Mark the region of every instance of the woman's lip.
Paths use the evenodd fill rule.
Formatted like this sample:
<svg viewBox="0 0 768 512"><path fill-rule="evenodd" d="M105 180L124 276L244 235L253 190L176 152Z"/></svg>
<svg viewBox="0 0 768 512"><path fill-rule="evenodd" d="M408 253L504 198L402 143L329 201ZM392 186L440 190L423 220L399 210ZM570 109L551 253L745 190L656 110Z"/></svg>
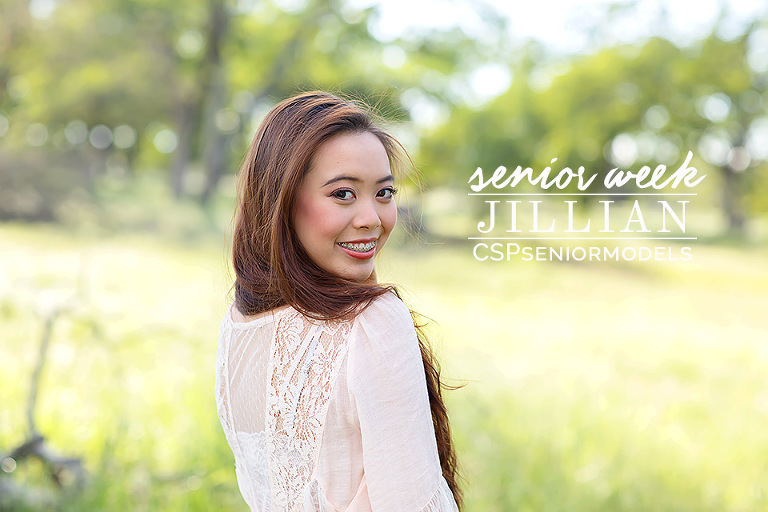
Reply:
<svg viewBox="0 0 768 512"><path fill-rule="evenodd" d="M338 244L340 248L350 256L356 259L365 260L372 258L375 254L376 250L376 245L370 250L364 253L351 250Z"/></svg>
<svg viewBox="0 0 768 512"><path fill-rule="evenodd" d="M367 260L373 258L377 249L377 237L370 237L372 238L362 239L346 242L340 242L337 244L345 253L354 258L360 260ZM366 244L368 243L373 243L373 247L369 250L365 252L355 251L340 244Z"/></svg>
<svg viewBox="0 0 768 512"><path fill-rule="evenodd" d="M372 237L370 238L353 240L343 241L340 243L366 243L374 241L378 240L377 239L376 237Z"/></svg>

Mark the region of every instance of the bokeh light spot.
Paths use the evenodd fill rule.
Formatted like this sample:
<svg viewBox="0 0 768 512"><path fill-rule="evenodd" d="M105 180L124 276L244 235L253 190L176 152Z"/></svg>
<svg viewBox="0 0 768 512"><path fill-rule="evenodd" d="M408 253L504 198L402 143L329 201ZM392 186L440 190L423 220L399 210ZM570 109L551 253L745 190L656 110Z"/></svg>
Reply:
<svg viewBox="0 0 768 512"><path fill-rule="evenodd" d="M719 122L723 121L728 117L731 107L731 101L729 97L722 93L716 93L711 95L702 97L697 100L696 103L697 112L703 117L713 122Z"/></svg>
<svg viewBox="0 0 768 512"><path fill-rule="evenodd" d="M660 105L652 105L646 112L643 119L649 128L656 131L660 130L666 126L670 119L670 115L666 108Z"/></svg>
<svg viewBox="0 0 768 512"><path fill-rule="evenodd" d="M89 143L95 148L101 150L107 149L112 143L113 137L112 132L107 126L100 124L92 128L89 135Z"/></svg>
<svg viewBox="0 0 768 512"><path fill-rule="evenodd" d="M623 133L616 136L612 141L610 147L611 161L620 166L626 168L632 166L636 161L638 154L638 146L635 140L630 134Z"/></svg>
<svg viewBox="0 0 768 512"><path fill-rule="evenodd" d="M406 62L406 53L401 47L394 45L386 45L382 51L382 62L388 67L392 69L400 69Z"/></svg>
<svg viewBox="0 0 768 512"><path fill-rule="evenodd" d="M17 464L14 458L10 457L7 457L2 460L2 463L0 463L0 467L5 473L10 473L16 470Z"/></svg>
<svg viewBox="0 0 768 512"><path fill-rule="evenodd" d="M64 134L67 141L72 145L82 144L88 138L88 129L86 123L80 120L74 120L67 124L64 130Z"/></svg>
<svg viewBox="0 0 768 512"><path fill-rule="evenodd" d="M114 133L114 145L121 149L126 149L135 145L137 138L135 129L129 125L120 125L115 128Z"/></svg>
<svg viewBox="0 0 768 512"><path fill-rule="evenodd" d="M215 123L217 128L221 131L227 133L235 131L240 125L240 118L238 114L234 109L229 108L225 108L217 111L215 115Z"/></svg>
<svg viewBox="0 0 768 512"><path fill-rule="evenodd" d="M25 133L25 137L28 144L32 146L37 147L42 146L47 141L48 137L48 130L46 126L40 123L32 123L27 129Z"/></svg>
<svg viewBox="0 0 768 512"><path fill-rule="evenodd" d="M183 31L176 42L176 49L180 56L187 58L192 58L199 55L204 45L204 39L202 34L198 30L192 29Z"/></svg>
<svg viewBox="0 0 768 512"><path fill-rule="evenodd" d="M172 153L177 148L178 142L176 133L170 129L165 128L157 132L153 139L153 143L158 152L165 154Z"/></svg>

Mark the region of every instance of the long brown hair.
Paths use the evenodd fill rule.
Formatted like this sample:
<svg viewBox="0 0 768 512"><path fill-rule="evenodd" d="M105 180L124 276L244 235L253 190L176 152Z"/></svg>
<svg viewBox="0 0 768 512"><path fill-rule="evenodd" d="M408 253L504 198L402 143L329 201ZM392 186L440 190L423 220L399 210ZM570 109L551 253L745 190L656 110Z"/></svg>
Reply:
<svg viewBox="0 0 768 512"><path fill-rule="evenodd" d="M362 283L331 274L314 263L303 248L292 227L294 200L301 181L308 172L312 158L319 146L332 137L344 133L372 133L381 141L388 155L393 174L397 176L408 170L410 159L401 144L375 124L369 109L326 92L317 91L303 93L283 101L274 107L262 122L255 136L240 171L233 238L233 259L235 275L235 305L244 316L259 313L287 304L309 317L317 319L335 319L352 317L369 305L374 298L390 290L399 295L394 286L371 283ZM426 377L430 405L443 475L460 507L462 503L462 493L458 485L457 460L450 433L449 420L441 392L441 385L439 367L422 331L416 326Z"/></svg>

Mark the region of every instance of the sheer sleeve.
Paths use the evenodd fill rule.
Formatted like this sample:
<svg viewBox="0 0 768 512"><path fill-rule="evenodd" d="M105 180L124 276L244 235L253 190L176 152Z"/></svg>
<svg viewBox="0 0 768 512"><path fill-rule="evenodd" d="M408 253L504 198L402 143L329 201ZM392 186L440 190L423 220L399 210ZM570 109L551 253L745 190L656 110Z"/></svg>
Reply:
<svg viewBox="0 0 768 512"><path fill-rule="evenodd" d="M393 293L387 293L374 301L357 319L356 332L349 347L348 362L348 387L351 401L356 412L362 441L364 476L372 510L376 512L400 512L419 511L432 512L457 511L457 506L442 474L430 409L423 364L412 319L406 306Z"/></svg>

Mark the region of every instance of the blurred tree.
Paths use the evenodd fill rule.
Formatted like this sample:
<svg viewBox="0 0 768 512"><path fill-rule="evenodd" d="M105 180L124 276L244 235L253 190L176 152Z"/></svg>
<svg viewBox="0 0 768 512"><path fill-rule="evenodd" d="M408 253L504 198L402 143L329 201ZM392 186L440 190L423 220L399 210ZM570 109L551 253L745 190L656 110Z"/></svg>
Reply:
<svg viewBox="0 0 768 512"><path fill-rule="evenodd" d="M488 47L476 43L460 30L441 31L429 30L384 43L376 38L370 29L377 7L358 9L341 0L316 0L310 2L300 11L287 14L268 2L259 3L258 7L233 17L226 44L226 65L228 72L229 106L216 112L216 119L205 123L209 131L206 136L230 141L229 147L244 148L257 122L275 102L300 90L325 89L369 102L389 121L404 121L413 111L406 98L419 96L448 110L455 102L448 90L453 75L479 62ZM219 165L209 165L200 201L207 202L220 179L231 166L219 161ZM505 28L499 15L485 10L485 19L494 24L496 33L500 38ZM232 116L236 111L240 122Z"/></svg>
<svg viewBox="0 0 768 512"><path fill-rule="evenodd" d="M715 167L722 177L722 206L731 233L740 236L744 234L746 220L748 216L746 196L751 187L763 187L766 180L768 152L748 140L750 134L762 128L764 138L768 138L768 108L768 59L764 45L768 43L768 20L752 22L744 33L730 40L724 40L717 36L717 30L702 41L698 62L688 62L681 80L691 94L686 98L690 104L683 106L686 114L681 127L693 134L702 157ZM749 53L763 52L762 63L750 62Z"/></svg>
<svg viewBox="0 0 768 512"><path fill-rule="evenodd" d="M96 191L96 178L110 169L149 172L158 168L167 173L170 186L176 198L193 194L204 204L211 198L221 177L230 169L232 156L241 153L257 121L274 102L301 89L326 88L376 103L386 117L404 121L418 101L404 101L404 96L425 99L446 111L455 99L447 92L454 74L477 64L488 45L477 45L461 30L442 31L426 30L383 43L370 31L377 7L360 9L340 0L312 0L299 9L268 1L193 0L182 5L168 0L115 0L108 2L63 0L48 4L14 0L6 0L2 21L0 79L0 113L10 126L0 140L7 152L67 153L88 182L87 189ZM501 18L484 7L483 16L502 34ZM34 174L41 183L54 170L41 168ZM189 173L198 166L203 172Z"/></svg>
<svg viewBox="0 0 768 512"><path fill-rule="evenodd" d="M745 193L768 181L766 162L768 154L746 139L761 126L766 138L766 92L768 64L756 69L747 56L757 42L768 40L764 21L751 23L740 36L725 41L714 33L692 47L682 49L664 38L652 38L641 45L624 45L603 49L593 54L574 58L545 59L539 46L529 43L517 61L510 64L515 78L508 91L481 108L465 106L454 110L449 121L426 135L419 158L428 164L435 183L464 182L478 165L490 173L499 165L531 167L537 172L549 165L555 170L583 165L590 171L604 172L614 167L637 170L642 165L672 164L682 161L690 149L718 170L722 180L722 207L730 232L743 235L746 212ZM597 180L592 188L601 187Z"/></svg>
<svg viewBox="0 0 768 512"><path fill-rule="evenodd" d="M24 42L8 49L2 60L9 76L5 90L0 90L0 104L8 121L8 131L1 140L3 147L2 173L22 174L30 195L49 189L48 182L61 182L63 176L73 173L81 175L85 181L69 179L69 190L57 188L58 197L44 196L54 207L64 199L85 190L92 195L96 189L96 177L105 172L110 164L129 172L138 157L154 152L153 137L162 127L169 125L176 93L179 89L177 76L173 71L173 27L195 12L194 5L186 4L177 16L162 3L122 0L109 3L64 1L49 4L51 11L40 10L39 4L23 2L23 8L13 10L7 19L3 14L3 21L12 25L26 24ZM13 162L30 162L23 169ZM155 155L143 161L150 162L159 160ZM11 189L10 193L28 193L19 189Z"/></svg>
<svg viewBox="0 0 768 512"><path fill-rule="evenodd" d="M12 57L13 50L25 44L25 34L29 31L30 19L27 0L0 0L0 10L3 14L0 20L0 110L8 110L11 106L11 99L8 93L8 81L13 76Z"/></svg>
<svg viewBox="0 0 768 512"><path fill-rule="evenodd" d="M585 56L552 58L537 42L511 48L504 19L480 0L471 3L486 29L481 38L460 28L416 30L385 41L375 37L376 6L360 9L342 0L313 0L296 9L271 1L193 0L182 5L168 0L60 1L50 4L4 0L0 41L0 140L5 158L0 172L11 172L9 161L60 162L85 178L71 181L92 192L98 189L96 177L110 169L163 173L177 199L190 194L207 203L246 145L258 121L276 101L299 90L325 88L371 101L391 120L412 119L405 141L416 149L427 178L434 183L463 182L476 166L530 165L541 170L557 157L552 167L586 165L597 171L676 161L692 148L718 170L723 182L723 209L733 232L741 232L748 213L764 207L754 191L766 189L765 153L756 148L768 128L765 114L766 72L764 44L768 39L765 21L755 22L736 37L717 37L721 30L684 49L658 36L638 45L616 45ZM475 95L479 69L490 66L507 70L513 78L507 91L484 105ZM28 176L28 183L49 181L54 170L43 164ZM600 41L610 20L591 29L593 41ZM611 15L627 16L636 3L629 3ZM35 152L39 158L19 158L16 152Z"/></svg>

